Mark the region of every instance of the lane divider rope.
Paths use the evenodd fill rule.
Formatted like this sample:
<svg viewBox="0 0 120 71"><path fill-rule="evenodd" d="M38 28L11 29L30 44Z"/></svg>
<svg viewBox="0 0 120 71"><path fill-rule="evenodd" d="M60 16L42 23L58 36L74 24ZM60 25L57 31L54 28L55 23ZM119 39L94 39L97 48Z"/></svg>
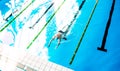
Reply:
<svg viewBox="0 0 120 71"><path fill-rule="evenodd" d="M73 62L77 52L79 48L85 34L89 24L91 19L92 19L93 14L98 3L98 0L96 0L96 2L93 9L87 22L87 25L86 25L81 37L77 45L72 57L69 63L71 65Z"/></svg>

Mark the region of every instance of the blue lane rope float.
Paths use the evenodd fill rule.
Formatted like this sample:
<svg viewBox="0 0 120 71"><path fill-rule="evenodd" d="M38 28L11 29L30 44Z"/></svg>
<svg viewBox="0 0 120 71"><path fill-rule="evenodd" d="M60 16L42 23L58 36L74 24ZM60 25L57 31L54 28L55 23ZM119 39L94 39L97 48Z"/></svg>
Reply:
<svg viewBox="0 0 120 71"><path fill-rule="evenodd" d="M93 9L87 22L87 25L86 25L81 37L78 43L78 45L77 45L73 55L69 63L71 65L73 62L77 52L79 48L84 36L87 29L89 25L90 21L91 20L94 13L96 7L98 3L98 0L96 0L96 2Z"/></svg>
<svg viewBox="0 0 120 71"><path fill-rule="evenodd" d="M31 42L27 47L28 50L33 43L38 37L45 28L47 25L52 19L61 7L65 2L67 0L64 0L57 9L52 15L49 19L45 24L43 27L34 38Z"/></svg>
<svg viewBox="0 0 120 71"><path fill-rule="evenodd" d="M35 0L32 0L21 12L17 15L9 22L8 21L8 25L7 23L1 30L0 28L0 32L1 32L7 27L18 17L28 8L31 4L35 2Z"/></svg>
<svg viewBox="0 0 120 71"><path fill-rule="evenodd" d="M101 47L98 47L97 49L102 51L107 52L107 49L105 49L105 46L107 38L108 32L111 22L112 16L114 9L115 4L115 0L113 0L113 1L110 12L109 19L108 19L105 31L104 36L103 38Z"/></svg>
<svg viewBox="0 0 120 71"><path fill-rule="evenodd" d="M29 29L33 28L34 28L34 27L41 19L49 10L54 4L53 2L45 11L35 23L36 24L34 24L28 28L31 28Z"/></svg>

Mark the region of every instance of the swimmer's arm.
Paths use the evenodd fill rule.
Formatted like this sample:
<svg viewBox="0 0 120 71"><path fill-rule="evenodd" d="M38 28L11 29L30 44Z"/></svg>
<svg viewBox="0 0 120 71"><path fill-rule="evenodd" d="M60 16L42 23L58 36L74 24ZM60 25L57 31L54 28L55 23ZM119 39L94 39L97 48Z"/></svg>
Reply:
<svg viewBox="0 0 120 71"><path fill-rule="evenodd" d="M58 48L59 44L60 46L61 39L58 39L58 44L55 49Z"/></svg>
<svg viewBox="0 0 120 71"><path fill-rule="evenodd" d="M56 37L57 36L55 36L53 36L48 45L49 48L51 43Z"/></svg>

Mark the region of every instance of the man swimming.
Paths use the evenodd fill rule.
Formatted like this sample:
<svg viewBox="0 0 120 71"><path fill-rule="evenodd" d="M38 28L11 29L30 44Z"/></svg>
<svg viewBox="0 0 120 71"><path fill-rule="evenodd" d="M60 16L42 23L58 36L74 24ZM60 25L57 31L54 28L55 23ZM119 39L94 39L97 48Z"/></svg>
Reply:
<svg viewBox="0 0 120 71"><path fill-rule="evenodd" d="M58 43L56 47L57 49L60 44L61 40L62 39L67 40L66 35L68 32L70 28L70 25L66 25L68 26L63 27L63 29L58 31L52 38L49 43L48 46L49 48L51 43L54 39L58 39Z"/></svg>

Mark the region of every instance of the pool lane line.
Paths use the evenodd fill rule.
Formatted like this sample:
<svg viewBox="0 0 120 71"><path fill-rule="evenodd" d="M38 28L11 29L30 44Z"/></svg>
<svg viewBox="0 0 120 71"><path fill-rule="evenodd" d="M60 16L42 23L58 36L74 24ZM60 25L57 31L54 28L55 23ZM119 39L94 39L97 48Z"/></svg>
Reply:
<svg viewBox="0 0 120 71"><path fill-rule="evenodd" d="M104 37L103 38L101 47L96 48L101 51L107 52L107 48L106 50L105 47L106 42L109 29L111 22L112 16L114 9L115 4L115 0L113 0L113 1L109 15L109 18L107 22L106 28L104 33Z"/></svg>
<svg viewBox="0 0 120 71"><path fill-rule="evenodd" d="M64 0L54 13L52 15L49 19L45 24L43 27L34 38L27 47L28 50L33 43L38 37L45 28L47 25L52 19L61 7L65 2L67 0Z"/></svg>
<svg viewBox="0 0 120 71"><path fill-rule="evenodd" d="M70 29L70 28L76 19L79 13L79 12L83 6L86 0L83 0L81 5L79 6L78 10L75 14L71 22L70 23L69 25L68 23L68 29ZM63 28L64 28L64 27L63 26Z"/></svg>
<svg viewBox="0 0 120 71"><path fill-rule="evenodd" d="M10 18L12 15L18 11L18 10L17 8L14 12L13 10L13 14L11 12L10 15L6 18L7 19L3 18L5 21L9 21L8 18ZM27 1L22 4L24 5L29 1L27 0Z"/></svg>
<svg viewBox="0 0 120 71"><path fill-rule="evenodd" d="M77 52L79 48L84 36L89 25L90 21L91 20L96 7L98 3L98 0L96 0L96 2L93 9L87 22L84 30L82 34L81 38L80 38L75 50L73 55L69 63L71 65L73 62Z"/></svg>
<svg viewBox="0 0 120 71"><path fill-rule="evenodd" d="M3 20L8 21L8 18L12 16L12 12L6 19L4 17Z"/></svg>
<svg viewBox="0 0 120 71"><path fill-rule="evenodd" d="M41 19L49 10L53 5L55 3L52 3L45 11L40 17L33 25L29 27L30 29L34 28L34 27Z"/></svg>
<svg viewBox="0 0 120 71"><path fill-rule="evenodd" d="M79 12L83 6L86 0L83 0L81 5L79 6L78 10L74 16L73 20L72 20L70 25L72 25L74 21L75 21L77 16L79 13Z"/></svg>
<svg viewBox="0 0 120 71"><path fill-rule="evenodd" d="M35 3L35 0L31 0L33 1L28 5L16 16L14 17L16 18L14 18L7 24L1 29L0 28L0 32L1 32L7 27L18 17L30 6L34 1Z"/></svg>
<svg viewBox="0 0 120 71"><path fill-rule="evenodd" d="M10 13L8 17L6 19L4 18L2 19L8 22L9 21L8 18L9 18L15 13L19 10L17 8L15 11L12 12L14 13ZM28 1L28 0L24 3L22 4L25 5Z"/></svg>

